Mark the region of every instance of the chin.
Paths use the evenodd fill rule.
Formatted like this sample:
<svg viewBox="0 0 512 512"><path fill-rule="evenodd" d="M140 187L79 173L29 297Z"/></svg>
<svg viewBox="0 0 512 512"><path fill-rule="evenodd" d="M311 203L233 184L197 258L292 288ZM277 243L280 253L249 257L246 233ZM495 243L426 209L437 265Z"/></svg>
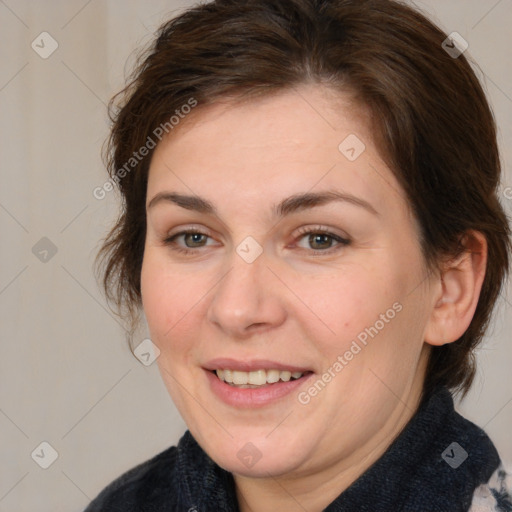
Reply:
<svg viewBox="0 0 512 512"><path fill-rule="evenodd" d="M224 469L232 473L239 475L253 478L266 477L272 476L277 477L291 473L298 467L290 462L290 455L285 453L279 454L266 455L262 454L259 459L256 457L251 461L246 453L242 459L247 459L242 461L235 457L230 457L222 456L217 460L214 459L217 464Z"/></svg>
<svg viewBox="0 0 512 512"><path fill-rule="evenodd" d="M299 442L296 436L291 444L290 437L284 439L276 435L274 439L268 436L269 428L265 434L256 433L252 436L250 426L246 428L232 438L225 436L221 443L211 438L204 442L204 437L196 438L202 447L217 464L227 471L249 477L260 477L277 476L290 473L302 466L306 457L304 450L304 442Z"/></svg>

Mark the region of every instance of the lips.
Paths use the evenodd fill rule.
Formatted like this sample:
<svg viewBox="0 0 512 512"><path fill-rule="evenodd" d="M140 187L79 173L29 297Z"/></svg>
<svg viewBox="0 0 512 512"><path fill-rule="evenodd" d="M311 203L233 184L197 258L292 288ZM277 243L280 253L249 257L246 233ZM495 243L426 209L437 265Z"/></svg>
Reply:
<svg viewBox="0 0 512 512"><path fill-rule="evenodd" d="M287 363L282 363L277 361L257 359L246 361L237 360L229 358L217 358L207 362L203 367L205 370L215 371L219 369L228 369L232 371L250 372L263 369L270 370L288 371L292 373L297 372L305 373L313 370L307 367L294 365Z"/></svg>
<svg viewBox="0 0 512 512"><path fill-rule="evenodd" d="M309 368L273 361L263 360L239 361L227 358L210 360L203 366L213 393L224 402L231 406L249 408L265 406L275 402L290 394L300 386L314 374Z"/></svg>

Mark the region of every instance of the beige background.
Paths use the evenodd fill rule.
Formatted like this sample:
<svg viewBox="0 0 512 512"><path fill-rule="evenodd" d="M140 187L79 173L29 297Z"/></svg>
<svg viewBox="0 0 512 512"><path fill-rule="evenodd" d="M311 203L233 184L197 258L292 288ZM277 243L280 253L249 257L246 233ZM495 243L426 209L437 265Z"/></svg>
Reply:
<svg viewBox="0 0 512 512"><path fill-rule="evenodd" d="M177 441L186 428L165 392L155 365L146 367L131 355L117 321L110 315L92 274L92 263L100 238L105 234L118 204L114 192L101 201L93 198L92 189L103 184L106 178L99 151L108 129L105 103L122 85L125 65L133 50L151 39L151 33L161 22L193 2L120 0L0 1L0 63L0 109L1 173L0 202L0 340L0 512L80 511L113 477ZM418 3L449 32L458 31L469 43L469 52L477 61L499 123L505 173L502 198L508 213L512 207L512 164L511 141L512 131L512 0L425 0ZM511 306L504 295L485 345L478 353L479 375L470 396L459 409L469 418L486 429L505 459L512 462L512 391ZM44 60L31 48L31 42L45 30L58 42L58 50ZM58 459L45 471L30 456L44 440L58 452ZM45 236L58 250L43 263L31 250ZM49 461L50 449L37 449L34 459Z"/></svg>

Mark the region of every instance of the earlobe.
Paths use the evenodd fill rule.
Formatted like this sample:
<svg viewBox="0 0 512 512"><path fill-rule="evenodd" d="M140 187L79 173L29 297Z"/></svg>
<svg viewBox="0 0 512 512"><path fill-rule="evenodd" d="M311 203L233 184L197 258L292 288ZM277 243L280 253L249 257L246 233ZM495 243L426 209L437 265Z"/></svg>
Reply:
<svg viewBox="0 0 512 512"><path fill-rule="evenodd" d="M424 336L425 342L431 345L438 346L453 342L460 338L469 327L477 306L485 275L487 260L487 243L483 234L475 231L469 231L464 236L461 242L464 247L464 252L455 258L443 263L439 275L440 285L438 295L432 299L434 303Z"/></svg>

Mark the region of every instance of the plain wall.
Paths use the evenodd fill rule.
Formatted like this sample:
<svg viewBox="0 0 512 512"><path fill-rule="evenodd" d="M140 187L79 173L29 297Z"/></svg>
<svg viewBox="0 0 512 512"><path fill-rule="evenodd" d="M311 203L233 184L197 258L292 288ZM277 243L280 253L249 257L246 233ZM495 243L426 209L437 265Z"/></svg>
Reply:
<svg viewBox="0 0 512 512"><path fill-rule="evenodd" d="M99 152L109 130L105 104L123 84L126 63L135 49L148 42L159 24L193 2L182 1L56 0L42 2L6 0L0 3L0 32L4 38L0 50L0 107L1 175L0 198L0 331L1 335L0 386L0 512L82 510L103 487L122 472L175 443L186 429L162 384L156 365L143 366L130 352L117 319L108 310L92 271L93 258L117 211L117 197L112 191L103 201L93 197L93 189L103 184L107 177ZM512 40L511 36L512 2L505 0L425 0L417 3L449 33L457 30L469 43L469 52L476 61L497 117L505 172L502 199L507 212L511 212L512 184ZM510 294L504 293L485 343L478 352L479 375L467 399L457 409L488 432L505 461L512 461L512 353L510 335L512 324ZM30 455L45 440L58 452L58 459L47 469L40 468ZM45 60L30 47L33 39L48 50L49 38L43 46L38 35L45 30L58 42L58 49Z"/></svg>

